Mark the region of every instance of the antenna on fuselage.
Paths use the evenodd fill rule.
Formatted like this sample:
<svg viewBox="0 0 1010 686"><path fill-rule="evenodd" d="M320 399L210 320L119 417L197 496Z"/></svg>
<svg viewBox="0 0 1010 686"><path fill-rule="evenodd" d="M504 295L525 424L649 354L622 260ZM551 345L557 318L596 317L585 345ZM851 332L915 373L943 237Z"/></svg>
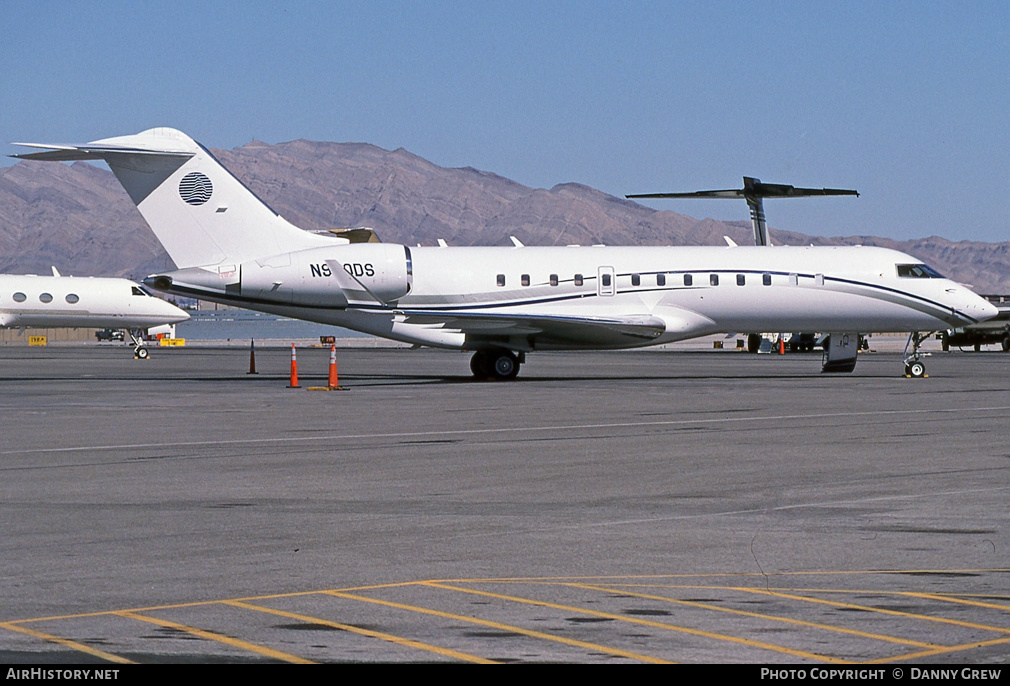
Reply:
<svg viewBox="0 0 1010 686"><path fill-rule="evenodd" d="M821 188L797 188L791 185L762 183L758 178L743 177L744 187L740 189L717 190L677 193L631 194L624 197L631 199L639 198L648 199L685 198L745 198L750 211L756 245L763 246L768 245L768 234L763 207L763 198L782 198L815 196L860 195L856 190Z"/></svg>

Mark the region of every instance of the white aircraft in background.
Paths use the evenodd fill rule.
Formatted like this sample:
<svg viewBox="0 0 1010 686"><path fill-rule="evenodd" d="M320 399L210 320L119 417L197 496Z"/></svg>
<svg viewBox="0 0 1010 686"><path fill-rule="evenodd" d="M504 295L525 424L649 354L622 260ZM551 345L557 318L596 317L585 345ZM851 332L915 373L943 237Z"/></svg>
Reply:
<svg viewBox="0 0 1010 686"><path fill-rule="evenodd" d="M855 365L859 333L911 331L912 353L905 360L907 375L923 377L919 334L974 323L996 315L996 307L907 254L875 247L574 247L525 247L515 239L513 247L416 247L360 241L362 232L341 236L339 230L310 234L284 220L220 165L207 149L175 129L155 128L136 134L76 145L20 144L46 150L14 157L43 161L106 160L179 269L148 277L143 283L163 291L347 328L418 345L474 351L470 367L476 377L514 378L527 353L539 350L613 349L646 346L719 333L767 331L815 331L831 333L822 371L851 371Z"/></svg>
<svg viewBox="0 0 1010 686"><path fill-rule="evenodd" d="M137 284L122 278L106 278L61 276L54 266L52 276L20 275L0 274L0 328L18 328L87 327L125 329L129 331L134 343L136 356L142 358L149 357L140 335L144 329L157 334L157 328L190 319L188 314L172 304L151 296Z"/></svg>

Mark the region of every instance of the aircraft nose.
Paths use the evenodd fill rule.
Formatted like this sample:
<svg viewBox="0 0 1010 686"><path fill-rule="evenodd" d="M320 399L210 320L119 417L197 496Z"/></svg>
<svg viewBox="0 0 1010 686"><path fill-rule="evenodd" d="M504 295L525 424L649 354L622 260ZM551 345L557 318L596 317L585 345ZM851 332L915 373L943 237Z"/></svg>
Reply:
<svg viewBox="0 0 1010 686"><path fill-rule="evenodd" d="M161 301L165 303L166 321L173 323L179 323L190 319L190 315L186 312L166 301Z"/></svg>
<svg viewBox="0 0 1010 686"><path fill-rule="evenodd" d="M978 308L980 312L979 318L985 320L995 317L999 313L999 309L994 305L988 301L982 298L978 298Z"/></svg>

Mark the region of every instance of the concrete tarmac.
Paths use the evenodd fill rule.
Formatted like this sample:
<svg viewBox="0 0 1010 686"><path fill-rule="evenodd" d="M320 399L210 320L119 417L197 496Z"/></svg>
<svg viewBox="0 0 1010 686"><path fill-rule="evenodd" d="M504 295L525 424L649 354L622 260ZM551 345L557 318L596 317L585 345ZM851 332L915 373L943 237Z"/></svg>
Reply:
<svg viewBox="0 0 1010 686"><path fill-rule="evenodd" d="M80 347L0 349L0 655L3 662L727 662L829 665L840 662L1005 662L1010 656L1010 482L1008 356L997 352L937 354L926 360L930 379L905 379L899 353L862 354L853 375L820 375L820 354L773 356L709 350L531 354L515 382L475 382L469 377L468 354L425 350L337 350L342 392L309 392L304 386L325 384L329 349L299 349L300 389L288 389L289 349L257 348L257 375L249 375L247 348L153 349L149 361L134 360L128 347Z"/></svg>

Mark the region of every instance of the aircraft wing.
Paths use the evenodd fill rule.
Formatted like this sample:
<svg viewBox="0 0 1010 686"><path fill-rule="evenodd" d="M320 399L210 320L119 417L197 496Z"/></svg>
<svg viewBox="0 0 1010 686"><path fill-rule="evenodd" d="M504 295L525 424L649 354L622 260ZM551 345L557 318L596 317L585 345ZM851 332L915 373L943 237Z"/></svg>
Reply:
<svg viewBox="0 0 1010 686"><path fill-rule="evenodd" d="M426 310L403 310L403 323L425 326L436 326L465 333L469 339L500 339L504 337L534 337L539 341L555 344L594 345L610 346L652 341L667 331L667 325L664 319L650 315L616 315L580 316L545 314L501 313Z"/></svg>

